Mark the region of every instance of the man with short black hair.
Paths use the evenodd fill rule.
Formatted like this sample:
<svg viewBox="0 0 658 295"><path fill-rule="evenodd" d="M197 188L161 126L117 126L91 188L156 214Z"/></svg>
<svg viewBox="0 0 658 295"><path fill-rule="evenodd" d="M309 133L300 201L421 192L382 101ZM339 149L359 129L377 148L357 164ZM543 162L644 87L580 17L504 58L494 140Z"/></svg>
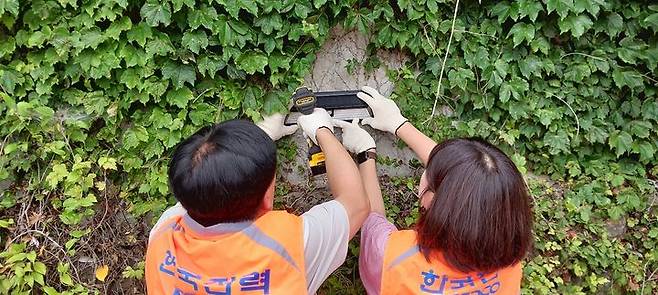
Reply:
<svg viewBox="0 0 658 295"><path fill-rule="evenodd" d="M282 114L268 117L257 126L248 121L232 120L202 129L178 145L171 159L169 170L170 187L179 203L165 212L151 232L146 259L146 280L148 294L237 294L245 292L251 294L296 294L315 293L322 283L345 260L348 240L356 233L369 212L369 203L356 166L348 153L334 136L332 121L326 110L316 109L313 114L300 117L298 122L305 134L321 147L326 157L327 178L334 200L318 205L300 216L273 210L276 162L276 149L273 140L295 132L296 127L284 127Z"/></svg>

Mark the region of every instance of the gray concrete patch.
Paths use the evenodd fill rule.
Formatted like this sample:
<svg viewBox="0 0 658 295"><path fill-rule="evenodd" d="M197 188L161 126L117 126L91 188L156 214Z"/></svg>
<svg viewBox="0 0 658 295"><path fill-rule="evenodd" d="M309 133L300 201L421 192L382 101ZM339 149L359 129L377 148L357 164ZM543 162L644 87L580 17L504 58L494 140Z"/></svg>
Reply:
<svg viewBox="0 0 658 295"><path fill-rule="evenodd" d="M626 223L626 218L622 218L618 220L608 220L606 223L606 228L611 239L612 238L619 238L623 236L626 232L627 228Z"/></svg>
<svg viewBox="0 0 658 295"><path fill-rule="evenodd" d="M359 64L363 64L367 59L366 50L368 38L357 31L346 32L338 26L331 30L331 36L316 55L316 59L311 72L304 80L306 85L317 91L346 90L355 90L367 85L377 89L384 95L390 95L394 86L385 73L387 69L398 69L406 62L407 58L403 53L391 51L378 50L376 54L384 66L367 73L365 68L361 66L355 67L351 75L347 68L350 61L355 61Z"/></svg>

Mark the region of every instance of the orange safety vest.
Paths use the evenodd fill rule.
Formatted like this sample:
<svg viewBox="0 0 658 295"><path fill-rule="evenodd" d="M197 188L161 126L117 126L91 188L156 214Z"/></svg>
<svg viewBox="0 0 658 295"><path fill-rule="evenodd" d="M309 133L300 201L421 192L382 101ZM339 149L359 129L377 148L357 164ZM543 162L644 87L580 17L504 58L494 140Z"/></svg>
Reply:
<svg viewBox="0 0 658 295"><path fill-rule="evenodd" d="M307 294L307 285L305 271L302 218L282 211L271 211L253 221L215 225L210 227L203 227L186 214L169 219L155 232L148 246L146 258L146 280L148 294Z"/></svg>
<svg viewBox="0 0 658 295"><path fill-rule="evenodd" d="M477 295L500 294L504 295L511 294L515 295L520 294L520 287L522 271L520 263L510 267L502 269L490 274L475 273L465 273L452 269L440 255L428 262L418 248L416 231L411 230L404 230L392 233L386 245L382 271L381 294L426 294Z"/></svg>

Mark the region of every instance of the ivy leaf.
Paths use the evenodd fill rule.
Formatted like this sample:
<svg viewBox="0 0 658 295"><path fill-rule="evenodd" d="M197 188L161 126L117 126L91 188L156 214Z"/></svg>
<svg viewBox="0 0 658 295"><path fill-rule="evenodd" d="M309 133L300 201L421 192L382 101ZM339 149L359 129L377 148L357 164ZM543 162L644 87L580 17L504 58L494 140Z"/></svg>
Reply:
<svg viewBox="0 0 658 295"><path fill-rule="evenodd" d="M229 14L233 19L239 19L239 13L240 9L244 9L251 14L256 16L258 11L258 7L256 2L252 0L217 0L224 8Z"/></svg>
<svg viewBox="0 0 658 295"><path fill-rule="evenodd" d="M608 143L610 147L615 149L617 158L623 154L628 151L630 151L633 143L633 140L630 134L625 131L620 131L616 130L609 136Z"/></svg>
<svg viewBox="0 0 658 295"><path fill-rule="evenodd" d="M97 49L100 44L105 41L105 37L101 33L99 29L95 28L93 29L87 30L82 33L80 37L80 43L81 47L79 48L88 48Z"/></svg>
<svg viewBox="0 0 658 295"><path fill-rule="evenodd" d="M639 121L635 120L635 121L630 122L631 126L631 132L636 136L642 138L648 138L653 127L651 123L646 121Z"/></svg>
<svg viewBox="0 0 658 295"><path fill-rule="evenodd" d="M573 0L545 0L547 11L549 14L553 11L555 11L560 15L561 19L564 19L574 7L574 3Z"/></svg>
<svg viewBox="0 0 658 295"><path fill-rule="evenodd" d="M254 74L255 72L259 72L264 73L265 66L268 64L268 58L261 54L252 52L250 53L242 54L236 61L237 66L248 74Z"/></svg>
<svg viewBox="0 0 658 295"><path fill-rule="evenodd" d="M608 132L602 128L597 126L591 126L587 131L585 135L585 137L589 142L594 143L600 143L605 144L606 139L608 139Z"/></svg>
<svg viewBox="0 0 658 295"><path fill-rule="evenodd" d="M520 0L518 1L519 9L519 16L522 17L528 16L531 21L535 22L539 12L543 11L543 7L542 4L534 0Z"/></svg>
<svg viewBox="0 0 658 295"><path fill-rule="evenodd" d="M198 28L203 25L205 28L213 30L213 33L217 33L213 29L213 23L217 20L218 16L217 12L213 6L202 5L200 8L192 10L188 13L188 23L191 29L194 30Z"/></svg>
<svg viewBox="0 0 658 295"><path fill-rule="evenodd" d="M621 205L626 205L627 208L640 208L641 204L641 200L639 196L633 190L629 189L623 189L617 196L617 203Z"/></svg>
<svg viewBox="0 0 658 295"><path fill-rule="evenodd" d="M313 0L313 4L316 9L320 8L321 7L326 3L327 3L328 0Z"/></svg>
<svg viewBox="0 0 658 295"><path fill-rule="evenodd" d="M502 103L507 103L505 102L509 101L510 95L511 97L512 88L507 82L503 82L499 90L499 98Z"/></svg>
<svg viewBox="0 0 658 295"><path fill-rule="evenodd" d="M550 49L550 45L548 41L544 36L539 35L530 43L533 54L539 51L547 55L548 55Z"/></svg>
<svg viewBox="0 0 658 295"><path fill-rule="evenodd" d="M6 12L8 12L15 16L17 16L19 12L19 1L17 0L0 0L0 16Z"/></svg>
<svg viewBox="0 0 658 295"><path fill-rule="evenodd" d="M3 70L0 67L0 86L2 86L0 89L1 90L7 91L8 94L13 94L17 85L23 84L25 80L21 74L13 70L9 69Z"/></svg>
<svg viewBox="0 0 658 295"><path fill-rule="evenodd" d="M547 127L554 121L552 120L559 119L562 115L552 109L538 109L535 114L539 119L541 124Z"/></svg>
<svg viewBox="0 0 658 295"><path fill-rule="evenodd" d="M271 114L279 112L281 113L289 111L284 104L282 100L287 98L287 96L281 94L281 92L277 92L271 91L265 96L265 100L263 105L263 109L266 114Z"/></svg>
<svg viewBox="0 0 658 295"><path fill-rule="evenodd" d="M258 15L258 6L256 1L252 0L238 0L238 3L240 7L248 12L253 15L256 16Z"/></svg>
<svg viewBox="0 0 658 295"><path fill-rule="evenodd" d="M345 19L344 24L345 27L350 29L355 27L361 32L365 34L368 32L369 25L372 21L367 10L362 9L357 11L350 11Z"/></svg>
<svg viewBox="0 0 658 295"><path fill-rule="evenodd" d="M634 142L632 145L632 152L636 153L640 155L640 161L643 163L648 163L654 159L655 149L653 145L651 143L647 142Z"/></svg>
<svg viewBox="0 0 658 295"><path fill-rule="evenodd" d="M498 20L499 23L503 23L510 15L510 8L509 4L505 1L498 1L489 11L491 16L497 16Z"/></svg>
<svg viewBox="0 0 658 295"><path fill-rule="evenodd" d="M132 89L136 87L140 84L141 79L140 78L139 72L137 69L131 68L127 68L121 75L119 81L126 85L129 89Z"/></svg>
<svg viewBox="0 0 658 295"><path fill-rule="evenodd" d="M51 189L52 189L56 188L58 183L61 181L69 174L67 168L65 164L57 164L53 165L52 171L47 175L45 180L49 185Z"/></svg>
<svg viewBox="0 0 658 295"><path fill-rule="evenodd" d="M560 129L556 132L547 132L543 139L545 145L549 147L549 154L556 155L560 153L569 153L569 146L570 142L569 138L567 134L564 130Z"/></svg>
<svg viewBox="0 0 658 295"><path fill-rule="evenodd" d="M148 130L142 126L137 125L130 128L124 133L123 138L123 145L124 149L129 150L133 148L138 146L140 142L147 142L149 138Z"/></svg>
<svg viewBox="0 0 658 295"><path fill-rule="evenodd" d="M137 42L140 46L145 47L147 39L150 39L153 35L152 28L143 22L131 28L126 37L128 41L133 42Z"/></svg>
<svg viewBox="0 0 658 295"><path fill-rule="evenodd" d="M156 55L165 56L175 51L171 42L168 35L158 32L153 39L149 41L147 45L145 50L148 55Z"/></svg>
<svg viewBox="0 0 658 295"><path fill-rule="evenodd" d="M130 18L124 16L118 21L113 22L105 32L105 37L113 39L118 41L120 36L121 32L129 30L132 28L132 23L130 19Z"/></svg>
<svg viewBox="0 0 658 295"><path fill-rule="evenodd" d="M208 38L204 30L198 30L200 31L189 32L185 32L183 36L180 44L187 48L191 51L198 55L200 49L205 49L209 43Z"/></svg>
<svg viewBox="0 0 658 295"><path fill-rule="evenodd" d="M220 0L219 3L223 5L225 10L229 13L229 15L235 19L239 19L239 14L240 6L237 1L238 0Z"/></svg>
<svg viewBox="0 0 658 295"><path fill-rule="evenodd" d="M457 70L451 70L448 74L448 80L450 81L450 85L458 87L463 90L466 90L466 86L467 86L469 81L474 81L475 79L474 73L469 69L465 68L461 68Z"/></svg>
<svg viewBox="0 0 658 295"><path fill-rule="evenodd" d="M648 64L648 67L654 69L658 67L658 46L655 45L645 50L644 52L646 55L642 57L645 58ZM2 46L3 45L0 45L1 48ZM0 51L1 53L1 49L0 48ZM658 32L658 27L657 30Z"/></svg>
<svg viewBox="0 0 658 295"><path fill-rule="evenodd" d="M127 67L132 67L136 65L145 66L151 57L151 56L147 55L144 49L136 48L129 44L125 44L127 45L121 49L119 55L123 58L125 62Z"/></svg>
<svg viewBox="0 0 658 295"><path fill-rule="evenodd" d="M33 264L33 267L36 272L40 274L45 275L47 270L47 268L45 264L41 262L37 261L37 262ZM42 285L44 285L43 283Z"/></svg>
<svg viewBox="0 0 658 295"><path fill-rule="evenodd" d="M530 24L520 23L516 23L510 30L507 36L509 38L510 35L513 35L514 48L520 44L525 40L529 43L534 39L535 33L535 27Z"/></svg>
<svg viewBox="0 0 658 295"><path fill-rule="evenodd" d="M264 45L264 50L268 55L272 54L272 53L277 45L277 41L273 38L269 36L260 35L259 36L259 43L261 43L261 41Z"/></svg>
<svg viewBox="0 0 658 295"><path fill-rule="evenodd" d="M247 35L250 29L250 25L247 24L241 21L229 20L228 23L239 35Z"/></svg>
<svg viewBox="0 0 658 295"><path fill-rule="evenodd" d="M171 12L169 7L169 3L165 2L147 1L142 7L140 11L141 18L144 18L146 23L152 27L157 27L160 23L166 26L170 24L171 20Z"/></svg>
<svg viewBox="0 0 658 295"><path fill-rule="evenodd" d="M214 21L213 33L216 33L222 46L231 46L236 44L237 34L230 25L227 19L223 17L218 18L220 19Z"/></svg>
<svg viewBox="0 0 658 295"><path fill-rule="evenodd" d="M231 110L239 110L242 101L244 96L244 94L236 83L231 82L224 86L224 89L220 93L220 99L224 106Z"/></svg>
<svg viewBox="0 0 658 295"><path fill-rule="evenodd" d="M654 13L645 18L643 22L653 27L655 32L657 29L658 31L658 13Z"/></svg>
<svg viewBox="0 0 658 295"><path fill-rule="evenodd" d="M194 67L190 65L183 65L176 63L172 61L168 61L163 67L161 71L162 71L163 78L171 80L173 85L177 89L183 87L184 83L186 82L193 86L195 82L196 78L196 73Z"/></svg>
<svg viewBox="0 0 658 295"><path fill-rule="evenodd" d="M197 62L197 66L200 74L206 76L208 76L214 80L216 72L222 69L226 66L225 62L215 56L207 56L203 55Z"/></svg>
<svg viewBox="0 0 658 295"><path fill-rule="evenodd" d="M596 16L599 12L600 8L600 4L595 0L574 0L574 11L577 13L581 13L585 11L585 10L589 12L592 16Z"/></svg>
<svg viewBox="0 0 658 295"><path fill-rule="evenodd" d="M559 21L559 25L561 33L566 33L564 32L570 31L573 36L577 38L581 36L588 30L593 26L593 23L589 17L584 14L580 14L579 16L571 15Z"/></svg>
<svg viewBox="0 0 658 295"><path fill-rule="evenodd" d="M516 102L511 102L508 109L510 116L516 120L523 118L528 118L532 109L526 102L522 101ZM485 106L487 110L490 110L495 102L492 99L486 98L484 102L484 106Z"/></svg>
<svg viewBox="0 0 658 295"><path fill-rule="evenodd" d="M613 72L613 79L616 85L620 88L624 86L628 86L632 89L634 88L643 86L643 80L641 76L634 70L627 70L615 69Z"/></svg>
<svg viewBox="0 0 658 295"><path fill-rule="evenodd" d="M537 56L533 55L528 55L525 59L519 61L518 65L520 71L524 77L528 78L532 75L536 76L541 78L542 76L543 62Z"/></svg>
<svg viewBox="0 0 658 295"><path fill-rule="evenodd" d="M509 86L512 94L514 98L518 100L521 99L524 93L529 90L529 84L525 79L518 77L514 76L510 82L509 80Z"/></svg>
<svg viewBox="0 0 658 295"><path fill-rule="evenodd" d="M0 38L0 59L13 53L16 47L15 40L14 38L10 36L11 37L5 38Z"/></svg>
<svg viewBox="0 0 658 295"><path fill-rule="evenodd" d="M425 62L426 70L427 70L431 71L433 75L438 75L440 71L442 64L441 58L434 56L431 57L427 58Z"/></svg>
<svg viewBox="0 0 658 295"><path fill-rule="evenodd" d="M623 19L618 13L614 12L613 12L608 15L606 22L607 25L605 29L611 39L617 36L623 29Z"/></svg>
<svg viewBox="0 0 658 295"><path fill-rule="evenodd" d="M658 100L645 100L643 104L641 109L643 118L646 119L652 119L656 120L657 117L658 119Z"/></svg>
<svg viewBox="0 0 658 295"><path fill-rule="evenodd" d="M583 80L583 79L591 75L591 70L589 65L585 64L573 64L564 74L565 81L566 80L570 81L579 82Z"/></svg>
<svg viewBox="0 0 658 295"><path fill-rule="evenodd" d="M218 111L216 107L212 105L205 103L201 103L193 106L193 110L188 115L190 119L195 126L200 126L205 123L210 123L214 122Z"/></svg>
<svg viewBox="0 0 658 295"><path fill-rule="evenodd" d="M627 37L619 42L620 48L617 48L617 55L621 60L625 62L633 65L637 64L637 59L645 57L642 52L647 46L647 44L643 42L631 37Z"/></svg>
<svg viewBox="0 0 658 295"><path fill-rule="evenodd" d="M183 5L187 6L189 8L193 9L195 6L195 0L170 0L172 4L173 10L173 12L176 12L182 9Z"/></svg>
<svg viewBox="0 0 658 295"><path fill-rule="evenodd" d="M308 15L312 10L312 8L311 7L306 5L302 2L297 2L294 8L294 14L301 19L306 19Z"/></svg>
<svg viewBox="0 0 658 295"><path fill-rule="evenodd" d="M273 54L269 56L268 61L268 65L273 73L276 71L280 68L287 70L290 69L290 58L280 54Z"/></svg>
<svg viewBox="0 0 658 295"><path fill-rule="evenodd" d="M268 35L275 31L280 31L283 26L283 21L280 14L275 13L263 16L255 20L254 25L261 28L262 32Z"/></svg>
<svg viewBox="0 0 658 295"><path fill-rule="evenodd" d="M117 170L116 160L115 158L107 157L102 156L102 157L99 158L97 162L100 167L106 170Z"/></svg>
<svg viewBox="0 0 658 295"><path fill-rule="evenodd" d="M176 89L171 90L167 93L166 98L169 103L173 105L177 106L182 109L185 109L189 101L193 99L194 95L192 91L188 87L183 86L183 87Z"/></svg>
<svg viewBox="0 0 658 295"><path fill-rule="evenodd" d="M249 86L244 90L242 104L241 108L245 111L246 114L248 110L256 111L261 108L260 100L256 99L262 97L262 90L255 86ZM258 118L260 115L255 116Z"/></svg>

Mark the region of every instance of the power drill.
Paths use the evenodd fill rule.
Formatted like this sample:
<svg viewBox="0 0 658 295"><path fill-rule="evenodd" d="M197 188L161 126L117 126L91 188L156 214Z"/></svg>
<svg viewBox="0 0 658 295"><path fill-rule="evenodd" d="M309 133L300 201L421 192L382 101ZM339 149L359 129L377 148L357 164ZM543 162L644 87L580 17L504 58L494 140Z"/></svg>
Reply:
<svg viewBox="0 0 658 295"><path fill-rule="evenodd" d="M313 91L305 87L300 87L292 94L292 101L294 106L300 114L307 115L313 113L314 109L316 106L317 99ZM307 138L308 148L308 161L311 171L312 176L315 176L326 173L325 156L320 147L314 143L311 139Z"/></svg>

